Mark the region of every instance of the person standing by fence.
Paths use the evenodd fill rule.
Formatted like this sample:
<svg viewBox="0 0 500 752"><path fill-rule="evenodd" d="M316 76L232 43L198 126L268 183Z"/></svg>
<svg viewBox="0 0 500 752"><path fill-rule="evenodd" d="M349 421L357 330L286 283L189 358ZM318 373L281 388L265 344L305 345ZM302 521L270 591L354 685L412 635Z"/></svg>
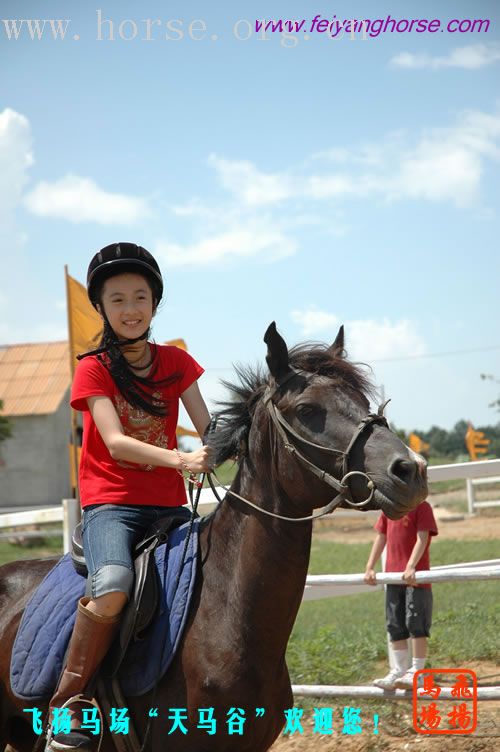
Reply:
<svg viewBox="0 0 500 752"><path fill-rule="evenodd" d="M427 652L427 640L430 635L433 599L431 584L416 584L415 571L430 570L430 557L429 552L431 537L439 534L431 505L425 500L400 520L391 520L382 512L375 526L377 534L368 559L364 579L367 584L377 585L375 567L385 547L387 546L385 572L403 572L404 585L386 585L386 622L395 661L395 665L385 677L373 680L373 684L383 689L412 688L415 672L425 667ZM409 666L408 640L411 636L412 643L412 665Z"/></svg>

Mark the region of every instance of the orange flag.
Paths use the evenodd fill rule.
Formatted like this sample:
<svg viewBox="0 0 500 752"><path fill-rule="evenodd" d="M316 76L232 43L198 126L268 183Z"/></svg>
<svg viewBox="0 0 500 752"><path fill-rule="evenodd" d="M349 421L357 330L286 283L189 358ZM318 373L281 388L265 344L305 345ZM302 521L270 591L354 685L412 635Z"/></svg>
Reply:
<svg viewBox="0 0 500 752"><path fill-rule="evenodd" d="M422 439L414 432L409 435L409 445L412 450L420 454L426 453L430 449L430 445Z"/></svg>
<svg viewBox="0 0 500 752"><path fill-rule="evenodd" d="M73 375L77 363L76 355L97 347L102 333L102 320L88 299L86 288L69 274L65 266L67 302L71 373Z"/></svg>

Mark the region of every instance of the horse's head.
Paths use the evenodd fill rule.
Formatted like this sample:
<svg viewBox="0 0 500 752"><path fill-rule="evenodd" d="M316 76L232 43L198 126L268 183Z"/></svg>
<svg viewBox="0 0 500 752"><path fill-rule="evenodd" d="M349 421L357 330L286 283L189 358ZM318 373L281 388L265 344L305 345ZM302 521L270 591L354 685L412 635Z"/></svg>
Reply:
<svg viewBox="0 0 500 752"><path fill-rule="evenodd" d="M274 484L282 488L295 508L295 516L300 516L335 499L335 505L366 509L381 509L392 519L401 518L427 496L426 466L423 458L411 451L388 426L381 409L375 414L369 411L370 383L360 368L345 359L343 327L332 345L300 345L290 351L272 322L263 338L268 347L267 360L270 376L247 369L239 369L240 385L227 384L235 399L222 405L216 434L210 442L215 450L215 464L231 457L246 460L252 478L259 477L267 490Z"/></svg>
<svg viewBox="0 0 500 752"><path fill-rule="evenodd" d="M374 414L369 411L370 384L360 369L345 359L343 326L331 346L299 346L288 352L286 344L272 323L263 338L268 346L267 358L271 379L263 400L274 424L280 476L288 478L296 496L301 482L309 498L314 497L314 506L322 506L338 492L343 499L340 505L368 509L382 509L391 519L400 518L424 499L427 493L425 461L406 446L388 426L381 409ZM295 461L295 470L289 470L292 457Z"/></svg>

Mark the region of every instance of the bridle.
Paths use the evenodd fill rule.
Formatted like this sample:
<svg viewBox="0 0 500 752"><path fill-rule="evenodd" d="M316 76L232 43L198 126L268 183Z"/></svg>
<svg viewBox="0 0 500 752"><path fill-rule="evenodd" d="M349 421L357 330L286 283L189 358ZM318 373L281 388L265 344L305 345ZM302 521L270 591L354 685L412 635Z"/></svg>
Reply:
<svg viewBox="0 0 500 752"><path fill-rule="evenodd" d="M222 486L226 492L265 514L280 519L295 522L312 520L330 513L343 502L354 508L361 509L365 507L372 501L376 488L375 484L368 474L361 471L349 471L349 458L354 446L363 433L370 427L376 424L388 427L387 421L383 414L384 409L389 400L380 405L376 413L369 413L358 425L345 451L320 445L310 441L296 432L283 416L281 412L273 401L274 396L287 382L301 374L294 369L290 369L286 375L272 386L267 387L264 394L263 402L280 437L286 450L295 457L311 472L322 481L336 490L336 495L319 513L300 518L288 517L270 512L244 498L232 490ZM335 454L342 456L342 477L340 481L325 470L316 465L304 455L296 445L297 441L309 447L329 455ZM370 492L368 498L360 502L353 502L348 482L352 476L360 476L365 478ZM212 473L208 473L208 479L211 487L219 502L221 501L211 478Z"/></svg>

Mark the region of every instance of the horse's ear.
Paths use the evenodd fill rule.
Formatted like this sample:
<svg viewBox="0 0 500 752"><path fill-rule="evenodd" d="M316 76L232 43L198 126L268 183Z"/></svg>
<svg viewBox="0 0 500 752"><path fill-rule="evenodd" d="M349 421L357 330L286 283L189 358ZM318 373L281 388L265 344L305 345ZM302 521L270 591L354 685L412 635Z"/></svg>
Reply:
<svg viewBox="0 0 500 752"><path fill-rule="evenodd" d="M345 356L344 343L344 327L345 326L341 325L335 340L328 350L334 357L338 357L340 358Z"/></svg>
<svg viewBox="0 0 500 752"><path fill-rule="evenodd" d="M271 374L278 383L290 371L287 345L284 340L278 332L276 328L275 322L272 322L266 331L264 337L264 341L268 346L266 360Z"/></svg>

